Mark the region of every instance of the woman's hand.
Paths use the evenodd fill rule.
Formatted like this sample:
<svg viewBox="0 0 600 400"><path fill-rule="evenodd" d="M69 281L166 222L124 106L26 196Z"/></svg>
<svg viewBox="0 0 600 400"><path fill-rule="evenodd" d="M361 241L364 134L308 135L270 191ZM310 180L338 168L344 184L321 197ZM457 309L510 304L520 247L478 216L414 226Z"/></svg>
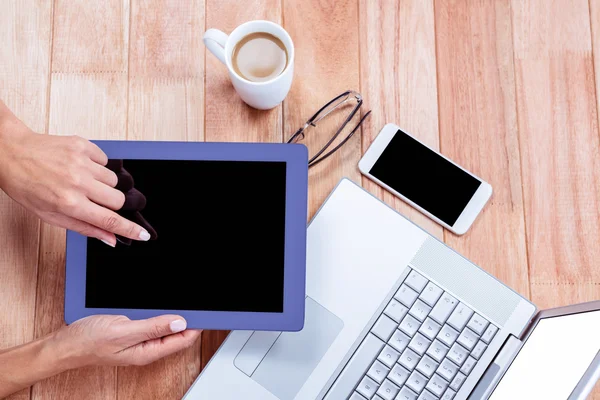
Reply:
<svg viewBox="0 0 600 400"><path fill-rule="evenodd" d="M125 203L125 194L114 188L117 184L117 175L105 167L108 161L106 154L96 145L85 139L75 136L54 136L34 133L15 117L7 118L7 108L0 102L0 116L4 116L0 121L0 186L8 195L48 223L79 232L84 235L94 237L112 246L116 244L115 234L134 240L148 240L151 236L146 230L116 213Z"/></svg>
<svg viewBox="0 0 600 400"><path fill-rule="evenodd" d="M175 315L166 315L143 320L131 320L123 316L99 315L84 318L54 333L54 339L57 350L68 355L69 367L72 368L93 365L110 365L114 366L145 365L190 346L199 338L201 330L186 330L186 322L182 317Z"/></svg>
<svg viewBox="0 0 600 400"><path fill-rule="evenodd" d="M40 381L70 369L93 365L108 365L112 366L143 365L147 364L191 346L199 338L201 330L185 330L187 324L183 318L175 315L166 315L148 319L132 321L123 316L99 315L84 318L51 334L31 342L9 349L0 350L0 399Z"/></svg>

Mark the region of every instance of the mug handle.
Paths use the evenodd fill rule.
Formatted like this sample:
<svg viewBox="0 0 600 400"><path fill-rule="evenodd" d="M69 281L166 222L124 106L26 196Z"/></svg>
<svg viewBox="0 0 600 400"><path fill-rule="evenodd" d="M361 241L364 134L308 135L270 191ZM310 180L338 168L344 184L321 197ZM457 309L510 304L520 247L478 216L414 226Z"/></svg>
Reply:
<svg viewBox="0 0 600 400"><path fill-rule="evenodd" d="M224 48L228 37L225 33L217 29L208 29L203 36L203 40L205 45L211 53L215 56L224 64L226 64Z"/></svg>

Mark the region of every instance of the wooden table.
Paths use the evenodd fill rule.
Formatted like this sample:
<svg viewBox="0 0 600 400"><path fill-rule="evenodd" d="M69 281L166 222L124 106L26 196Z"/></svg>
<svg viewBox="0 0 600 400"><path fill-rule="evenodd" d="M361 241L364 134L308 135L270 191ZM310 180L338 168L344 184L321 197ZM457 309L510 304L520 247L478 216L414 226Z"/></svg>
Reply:
<svg viewBox="0 0 600 400"><path fill-rule="evenodd" d="M35 131L53 134L74 134L98 139L279 142L290 136L325 101L346 89L360 90L373 113L363 129L335 156L310 171L310 216L342 176L350 177L543 308L600 298L600 151L598 121L600 81L600 0L439 0L311 0L104 0L3 0L0 5L0 97ZM384 124L393 121L492 184L495 195L468 234L460 238L439 227L358 174L357 161ZM0 194L0 347L15 346L63 326L65 232L40 222L6 197ZM242 103L229 83L226 70L202 45L202 33L214 26L228 32L244 21L263 18L284 24L296 45L295 81L284 105L268 112L252 110ZM19 393L11 399L180 399L226 335L222 332L204 332L202 340L189 350L142 368L91 368L67 372Z"/></svg>

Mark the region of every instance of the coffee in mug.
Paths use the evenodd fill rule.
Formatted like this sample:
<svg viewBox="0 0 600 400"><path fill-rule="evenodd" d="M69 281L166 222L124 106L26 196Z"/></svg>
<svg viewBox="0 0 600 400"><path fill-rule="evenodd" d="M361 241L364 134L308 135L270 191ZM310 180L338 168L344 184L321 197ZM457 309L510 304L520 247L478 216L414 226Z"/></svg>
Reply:
<svg viewBox="0 0 600 400"><path fill-rule="evenodd" d="M253 108L264 110L274 108L282 102L290 90L294 71L294 46L290 35L279 25L270 21L257 20L244 23L236 28L228 35L217 29L212 28L207 30L203 36L203 40L209 51L227 67L231 82L243 101Z"/></svg>
<svg viewBox="0 0 600 400"><path fill-rule="evenodd" d="M244 37L235 45L232 56L232 62L233 68L237 74L246 79L253 82L262 82L270 80L280 75L285 69L287 65L288 57L286 48L282 41L274 35L264 32L254 32Z"/></svg>

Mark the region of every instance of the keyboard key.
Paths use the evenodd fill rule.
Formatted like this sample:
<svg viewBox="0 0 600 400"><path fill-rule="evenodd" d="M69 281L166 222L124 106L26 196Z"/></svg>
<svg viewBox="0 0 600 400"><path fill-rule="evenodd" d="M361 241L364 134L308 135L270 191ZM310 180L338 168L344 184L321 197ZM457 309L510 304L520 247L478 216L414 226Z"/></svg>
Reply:
<svg viewBox="0 0 600 400"><path fill-rule="evenodd" d="M396 330L392 336L389 342L389 346L390 345L399 352L402 352L408 345L411 339L405 334L401 331L400 330Z"/></svg>
<svg viewBox="0 0 600 400"><path fill-rule="evenodd" d="M479 359L484 352L486 350L487 346L482 340L480 340L475 347L471 352L471 354L475 359Z"/></svg>
<svg viewBox="0 0 600 400"><path fill-rule="evenodd" d="M428 350L427 351L427 355L428 355L438 362L440 362L445 356L449 350L449 347L447 347L438 340L436 339L430 346Z"/></svg>
<svg viewBox="0 0 600 400"><path fill-rule="evenodd" d="M355 391L349 399L350 400L367 400L363 396L356 392Z"/></svg>
<svg viewBox="0 0 600 400"><path fill-rule="evenodd" d="M409 347L410 348L415 351L418 355L422 356L425 353L431 342L429 340L419 333L417 333L410 342Z"/></svg>
<svg viewBox="0 0 600 400"><path fill-rule="evenodd" d="M438 339L447 346L450 347L455 342L458 337L459 333L448 325L444 325L441 330L439 334L437 335L437 339Z"/></svg>
<svg viewBox="0 0 600 400"><path fill-rule="evenodd" d="M479 338L478 337L475 333L468 328L465 328L459 336L457 340L458 344L459 343L470 351L474 348L477 343Z"/></svg>
<svg viewBox="0 0 600 400"><path fill-rule="evenodd" d="M457 343L455 343L451 348L447 355L448 360L449 359L459 366L461 366L464 362L469 354L467 350Z"/></svg>
<svg viewBox="0 0 600 400"><path fill-rule="evenodd" d="M396 396L400 389L389 380L386 379L382 385L378 388L377 395L379 396L384 400L394 400L395 396Z"/></svg>
<svg viewBox="0 0 600 400"><path fill-rule="evenodd" d="M456 393L456 392L449 388L445 392L440 399L441 400L452 400L454 397Z"/></svg>
<svg viewBox="0 0 600 400"><path fill-rule="evenodd" d="M399 363L410 371L411 371L415 368L417 364L420 359L420 357L410 349L406 349L402 354L399 359Z"/></svg>
<svg viewBox="0 0 600 400"><path fill-rule="evenodd" d="M397 292L394 297L403 304L408 307L411 307L414 302L418 297L418 293L403 283Z"/></svg>
<svg viewBox="0 0 600 400"><path fill-rule="evenodd" d="M412 270L409 274L405 281L406 284L418 292L421 292L425 287L428 282L429 281L420 274L414 270Z"/></svg>
<svg viewBox="0 0 600 400"><path fill-rule="evenodd" d="M477 361L472 357L469 356L459 371L468 376L474 367Z"/></svg>
<svg viewBox="0 0 600 400"><path fill-rule="evenodd" d="M418 400L437 400L439 399L428 391L426 390L421 393L421 394L418 398Z"/></svg>
<svg viewBox="0 0 600 400"><path fill-rule="evenodd" d="M388 378L398 386L401 387L406 381L410 375L410 371L405 368L399 364L395 364L388 376Z"/></svg>
<svg viewBox="0 0 600 400"><path fill-rule="evenodd" d="M412 337L416 333L420 326L420 322L410 315L406 315L402 321L399 326L400 329L405 332L408 336Z"/></svg>
<svg viewBox="0 0 600 400"><path fill-rule="evenodd" d="M462 303L459 303L450 316L447 323L458 331L462 331L473 314L473 311L467 306Z"/></svg>
<svg viewBox="0 0 600 400"><path fill-rule="evenodd" d="M431 282L429 282L421 293L419 298L429 305L433 307L436 303L442 294L443 293L442 289L437 286Z"/></svg>
<svg viewBox="0 0 600 400"><path fill-rule="evenodd" d="M492 340L496 333L498 329L497 327L492 324L489 324L489 325L483 334L481 338L485 343L489 344Z"/></svg>
<svg viewBox="0 0 600 400"><path fill-rule="evenodd" d="M406 383L406 385L416 393L420 393L423 389L427 383L427 378L417 371L413 371L413 372L408 379Z"/></svg>
<svg viewBox="0 0 600 400"><path fill-rule="evenodd" d="M422 301L421 300L417 300L411 308L409 312L412 315L421 322L424 321L431 310L431 307L430 307Z"/></svg>
<svg viewBox="0 0 600 400"><path fill-rule="evenodd" d="M455 391L458 391L466 379L466 376L463 374L459 372L452 381L450 385L450 388Z"/></svg>
<svg viewBox="0 0 600 400"><path fill-rule="evenodd" d="M360 383L356 389L359 393L368 399L371 399L377 390L379 386L370 378L366 375L361 381Z"/></svg>
<svg viewBox="0 0 600 400"><path fill-rule="evenodd" d="M391 319L385 315L381 315L370 331L377 336L382 340L387 342L396 328L397 324Z"/></svg>
<svg viewBox="0 0 600 400"><path fill-rule="evenodd" d="M438 366L438 363L428 356L424 356L420 361L416 368L419 371L424 375L429 378L434 374Z"/></svg>
<svg viewBox="0 0 600 400"><path fill-rule="evenodd" d="M449 382L451 381L458 372L459 371L459 367L454 364L454 363L447 359L444 359L440 365L436 372L441 376L447 380Z"/></svg>
<svg viewBox="0 0 600 400"><path fill-rule="evenodd" d="M337 380L328 393L328 398L348 398L356 386L356 384L367 371L382 349L385 343L369 332L340 374Z"/></svg>
<svg viewBox="0 0 600 400"><path fill-rule="evenodd" d="M381 384L386 377L389 371L389 369L384 365L380 362L376 360L370 368L367 374L368 376L374 380L377 384Z"/></svg>
<svg viewBox="0 0 600 400"><path fill-rule="evenodd" d="M372 400L383 400L382 398L377 395L375 395Z"/></svg>
<svg viewBox="0 0 600 400"><path fill-rule="evenodd" d="M470 329L474 331L477 335L481 336L484 332L488 325L488 321L484 318L479 315L480 314L475 313L470 319L467 325Z"/></svg>
<svg viewBox="0 0 600 400"><path fill-rule="evenodd" d="M441 297L433 308L429 316L441 324L444 324L454 309L458 302L456 299L446 292L445 291Z"/></svg>
<svg viewBox="0 0 600 400"><path fill-rule="evenodd" d="M386 345L380 354L378 358L378 360L384 364L389 368L391 368L397 361L400 356L400 353L399 353L390 346Z"/></svg>
<svg viewBox="0 0 600 400"><path fill-rule="evenodd" d="M441 328L441 325L440 325L436 322L430 318L427 318L424 323L423 323L419 329L420 334L421 333L428 338L428 339L433 340L438 333Z"/></svg>
<svg viewBox="0 0 600 400"><path fill-rule="evenodd" d="M418 395L408 388L409 387L404 386L400 391L398 395L395 400L417 400Z"/></svg>
<svg viewBox="0 0 600 400"><path fill-rule="evenodd" d="M408 308L396 300L392 299L386 308L384 313L391 318L398 324L402 319L408 312Z"/></svg>
<svg viewBox="0 0 600 400"><path fill-rule="evenodd" d="M446 389L448 385L448 383L442 378L438 375L436 373L426 386L428 390L438 397L439 397L443 394Z"/></svg>

